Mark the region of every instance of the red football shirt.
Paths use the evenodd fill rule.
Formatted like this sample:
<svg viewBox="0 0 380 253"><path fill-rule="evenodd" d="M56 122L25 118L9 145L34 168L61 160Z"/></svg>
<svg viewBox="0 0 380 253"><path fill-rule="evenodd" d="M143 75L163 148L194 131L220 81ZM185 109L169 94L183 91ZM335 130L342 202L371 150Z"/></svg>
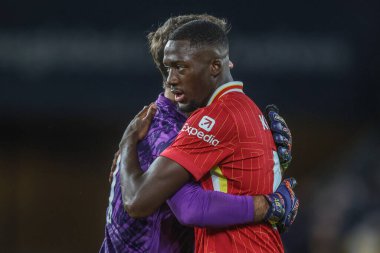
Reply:
<svg viewBox="0 0 380 253"><path fill-rule="evenodd" d="M277 187L281 180L281 174L276 149L271 132L266 121L260 110L251 99L242 92L243 83L239 82L231 82L221 86L215 91L206 107L196 110L186 122L175 141L161 155L171 159L175 161L191 173L196 180L200 180L203 188L209 190L213 190L240 195L255 195L272 193ZM196 252L230 252L283 252L283 245L277 229L267 224L236 226L225 229L195 228L195 240Z"/></svg>

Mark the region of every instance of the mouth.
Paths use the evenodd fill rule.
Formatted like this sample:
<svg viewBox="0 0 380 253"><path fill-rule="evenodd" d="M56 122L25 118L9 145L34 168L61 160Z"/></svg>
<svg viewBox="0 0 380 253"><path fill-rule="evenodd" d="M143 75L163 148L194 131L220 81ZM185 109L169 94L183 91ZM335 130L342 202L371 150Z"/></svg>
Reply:
<svg viewBox="0 0 380 253"><path fill-rule="evenodd" d="M180 103L184 101L185 97L184 92L173 87L171 87L171 91L174 95L174 98L177 103Z"/></svg>

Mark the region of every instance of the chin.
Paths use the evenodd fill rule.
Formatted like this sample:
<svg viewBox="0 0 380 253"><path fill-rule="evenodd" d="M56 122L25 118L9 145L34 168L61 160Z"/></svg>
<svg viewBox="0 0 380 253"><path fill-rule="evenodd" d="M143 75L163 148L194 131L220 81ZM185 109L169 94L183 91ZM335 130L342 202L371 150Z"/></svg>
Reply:
<svg viewBox="0 0 380 253"><path fill-rule="evenodd" d="M191 103L189 104L180 104L179 102L178 106L179 110L184 113L190 113L196 110L197 109L199 108L195 105Z"/></svg>

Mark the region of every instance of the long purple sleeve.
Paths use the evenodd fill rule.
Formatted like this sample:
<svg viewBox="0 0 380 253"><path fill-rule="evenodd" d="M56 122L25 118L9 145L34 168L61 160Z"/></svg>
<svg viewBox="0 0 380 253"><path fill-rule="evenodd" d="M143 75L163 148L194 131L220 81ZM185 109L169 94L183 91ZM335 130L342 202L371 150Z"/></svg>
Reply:
<svg viewBox="0 0 380 253"><path fill-rule="evenodd" d="M181 224L191 226L219 228L249 223L253 222L254 216L254 208L252 196L243 196L233 195L215 191L206 190L202 189L200 185L194 182L189 182L183 186L180 190L167 201L168 204L178 220Z"/></svg>

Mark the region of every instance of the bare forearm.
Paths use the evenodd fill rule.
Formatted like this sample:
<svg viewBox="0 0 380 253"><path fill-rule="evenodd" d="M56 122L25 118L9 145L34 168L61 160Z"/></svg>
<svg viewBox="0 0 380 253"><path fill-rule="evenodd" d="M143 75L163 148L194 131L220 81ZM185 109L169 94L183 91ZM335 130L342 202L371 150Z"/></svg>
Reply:
<svg viewBox="0 0 380 253"><path fill-rule="evenodd" d="M137 146L137 141L132 138L120 145L121 151L121 157L120 180L124 210L133 218L145 217L153 213L169 196L157 196L157 189L161 189L159 185L155 186L152 182L152 178L154 174L153 170L149 170L144 173L141 168L138 155ZM158 179L154 182L158 182Z"/></svg>
<svg viewBox="0 0 380 253"><path fill-rule="evenodd" d="M133 215L133 210L135 199L138 198L138 194L141 183L141 178L143 173L140 167L137 150L137 145L132 142L125 142L120 145L120 154L121 158L120 163L120 180L121 188L123 203L125 209L128 213Z"/></svg>
<svg viewBox="0 0 380 253"><path fill-rule="evenodd" d="M161 157L157 158L150 166L147 171L143 173L140 167L137 150L137 143L145 138L149 130L149 127L153 119L157 109L154 103L148 107L144 107L135 117L130 123L125 131L120 145L121 157L120 167L122 197L125 210L133 217L143 217L151 214L182 186L190 179L190 174L179 164L167 158Z"/></svg>
<svg viewBox="0 0 380 253"><path fill-rule="evenodd" d="M190 179L190 174L182 167L168 158L162 157L157 158L151 165L147 171L143 173L140 167L137 150L137 141L133 141L132 138L126 142L125 142L120 145L121 155L121 165L120 172L121 188L124 208L128 213L131 216L136 218L148 216L156 210L183 185Z"/></svg>

